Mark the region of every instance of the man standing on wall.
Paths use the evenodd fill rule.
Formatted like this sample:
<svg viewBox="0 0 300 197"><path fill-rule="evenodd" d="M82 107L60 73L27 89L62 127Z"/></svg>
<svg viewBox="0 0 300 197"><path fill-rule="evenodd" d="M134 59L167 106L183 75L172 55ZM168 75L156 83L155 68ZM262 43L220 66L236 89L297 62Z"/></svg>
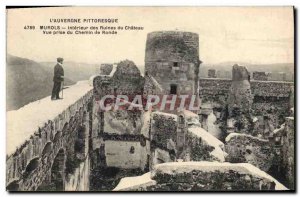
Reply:
<svg viewBox="0 0 300 197"><path fill-rule="evenodd" d="M63 62L63 58L59 57L58 59L57 57L57 63L54 68L54 74L53 81L54 83L52 93L51 100L59 99L63 99L59 97L59 93L61 88L61 85L64 80L64 70L62 66Z"/></svg>

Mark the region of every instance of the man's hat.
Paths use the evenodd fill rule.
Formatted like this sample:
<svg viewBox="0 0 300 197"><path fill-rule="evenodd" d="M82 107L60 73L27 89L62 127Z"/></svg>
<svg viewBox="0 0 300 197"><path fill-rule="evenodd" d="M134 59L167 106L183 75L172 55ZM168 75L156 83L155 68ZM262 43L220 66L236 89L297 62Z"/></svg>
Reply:
<svg viewBox="0 0 300 197"><path fill-rule="evenodd" d="M60 62L64 60L63 58L59 57L57 58L57 62Z"/></svg>

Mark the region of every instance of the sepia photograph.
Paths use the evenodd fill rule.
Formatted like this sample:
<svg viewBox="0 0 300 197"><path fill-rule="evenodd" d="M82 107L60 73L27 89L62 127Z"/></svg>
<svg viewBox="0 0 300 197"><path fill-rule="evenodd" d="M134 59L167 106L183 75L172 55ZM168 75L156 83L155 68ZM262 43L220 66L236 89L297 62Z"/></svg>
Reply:
<svg viewBox="0 0 300 197"><path fill-rule="evenodd" d="M213 192L296 192L295 95L295 10L293 6L187 7L158 6L154 7L76 7L12 7L6 6L6 190L12 192Z"/></svg>

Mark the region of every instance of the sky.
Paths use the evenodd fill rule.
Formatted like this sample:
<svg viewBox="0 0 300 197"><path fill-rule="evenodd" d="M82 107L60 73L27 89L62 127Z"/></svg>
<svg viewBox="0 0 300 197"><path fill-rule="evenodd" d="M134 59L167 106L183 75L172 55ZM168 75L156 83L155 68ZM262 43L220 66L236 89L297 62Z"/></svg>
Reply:
<svg viewBox="0 0 300 197"><path fill-rule="evenodd" d="M147 34L153 31L173 30L194 32L199 34L199 57L204 63L211 64L230 61L253 63L294 63L294 30L293 7L104 7L66 7L68 8L11 9L7 10L7 53L17 56L34 60L39 62L56 61L56 57L62 57L67 61L72 61L96 64L105 63L114 63L126 59L132 60L138 65L144 65L145 50ZM81 26L117 26L143 26L144 30L119 31L117 35L45 35L39 29L39 25L58 25L50 22L50 19L62 19L74 18L118 18L118 24L99 23L89 24L80 23ZM24 29L25 25L34 25L36 29L32 30ZM67 23L62 26L72 26L77 24Z"/></svg>

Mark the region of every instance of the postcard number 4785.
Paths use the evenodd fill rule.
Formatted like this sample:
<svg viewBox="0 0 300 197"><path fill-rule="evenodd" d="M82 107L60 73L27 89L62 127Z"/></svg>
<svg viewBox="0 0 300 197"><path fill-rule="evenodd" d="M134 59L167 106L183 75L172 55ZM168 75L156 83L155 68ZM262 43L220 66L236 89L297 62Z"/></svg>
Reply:
<svg viewBox="0 0 300 197"><path fill-rule="evenodd" d="M25 27L24 25L24 29L27 30L34 30L35 28L35 26L26 25Z"/></svg>

